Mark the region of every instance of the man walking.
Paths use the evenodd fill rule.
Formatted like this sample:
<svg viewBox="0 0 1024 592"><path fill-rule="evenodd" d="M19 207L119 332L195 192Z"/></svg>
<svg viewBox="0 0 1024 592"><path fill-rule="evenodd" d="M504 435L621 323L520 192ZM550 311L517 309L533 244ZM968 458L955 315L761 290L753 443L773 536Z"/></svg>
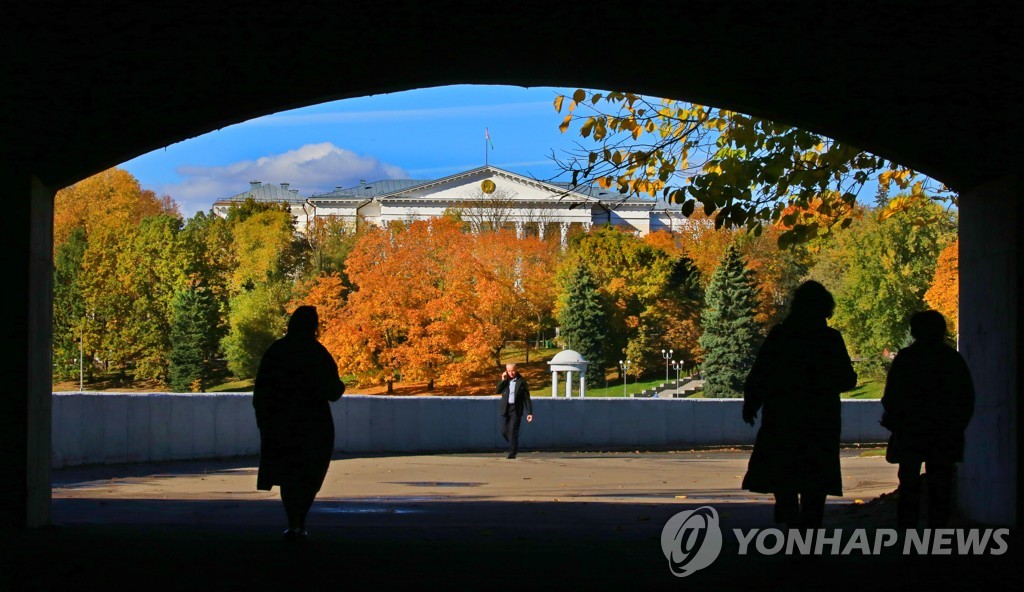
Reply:
<svg viewBox="0 0 1024 592"><path fill-rule="evenodd" d="M525 411L527 422L532 422L532 404L528 387L525 379L518 373L516 364L508 363L501 377L501 381L497 387L496 393L502 395L500 402L501 415L503 416L502 433L503 438L509 443L507 458L512 459L516 458L521 420Z"/></svg>

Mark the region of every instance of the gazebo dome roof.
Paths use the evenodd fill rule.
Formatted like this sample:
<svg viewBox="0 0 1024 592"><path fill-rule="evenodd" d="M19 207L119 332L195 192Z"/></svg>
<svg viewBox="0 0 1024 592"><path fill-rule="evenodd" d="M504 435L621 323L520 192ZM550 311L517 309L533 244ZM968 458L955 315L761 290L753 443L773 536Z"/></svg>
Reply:
<svg viewBox="0 0 1024 592"><path fill-rule="evenodd" d="M563 350L555 355L548 363L551 364L578 364L582 363L586 365L587 361L579 353L573 350Z"/></svg>

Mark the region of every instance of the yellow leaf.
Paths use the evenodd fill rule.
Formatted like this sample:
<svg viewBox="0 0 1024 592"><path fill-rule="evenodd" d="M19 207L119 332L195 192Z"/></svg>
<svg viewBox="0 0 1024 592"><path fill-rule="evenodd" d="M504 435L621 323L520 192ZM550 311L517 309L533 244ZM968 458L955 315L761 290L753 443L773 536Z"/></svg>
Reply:
<svg viewBox="0 0 1024 592"><path fill-rule="evenodd" d="M571 121L572 117L571 115L567 115L559 127L560 132L564 133L568 128Z"/></svg>
<svg viewBox="0 0 1024 592"><path fill-rule="evenodd" d="M562 108L562 104L565 97L562 95L560 95L555 98L554 103L554 107L556 111L560 113Z"/></svg>

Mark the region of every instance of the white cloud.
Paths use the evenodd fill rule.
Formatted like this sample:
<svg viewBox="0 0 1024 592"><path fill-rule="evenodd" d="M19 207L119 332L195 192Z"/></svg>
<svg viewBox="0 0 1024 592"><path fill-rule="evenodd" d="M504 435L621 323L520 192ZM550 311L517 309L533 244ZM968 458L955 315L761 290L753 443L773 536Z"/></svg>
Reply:
<svg viewBox="0 0 1024 592"><path fill-rule="evenodd" d="M382 162L371 156L360 155L327 142L308 145L281 154L262 157L254 161L243 161L217 167L183 166L176 170L184 179L181 183L165 186L161 193L170 195L180 207L184 215L190 216L196 212L208 210L217 199L233 196L248 190L250 181L278 184L285 182L305 196L333 190L336 186L349 187L356 185L362 180L371 181L393 178L407 178L405 171L397 166Z"/></svg>

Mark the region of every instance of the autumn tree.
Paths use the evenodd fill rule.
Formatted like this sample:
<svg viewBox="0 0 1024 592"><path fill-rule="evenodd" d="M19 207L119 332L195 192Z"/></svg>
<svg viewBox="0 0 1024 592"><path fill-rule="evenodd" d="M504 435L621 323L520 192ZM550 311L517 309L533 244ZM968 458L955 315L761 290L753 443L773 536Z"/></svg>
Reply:
<svg viewBox="0 0 1024 592"><path fill-rule="evenodd" d="M313 219L302 234L305 243L306 277L313 278L324 275L339 274L343 284L350 287L344 272L344 263L355 244L360 226L338 217L330 217L318 216Z"/></svg>
<svg viewBox="0 0 1024 592"><path fill-rule="evenodd" d="M127 378L129 371L135 379L165 380L167 376L171 304L174 294L184 286L186 265L179 238L181 219L164 214L144 218L138 226L97 228L91 235L83 259L82 291L87 318L85 341L93 346L92 356L117 370Z"/></svg>
<svg viewBox="0 0 1024 592"><path fill-rule="evenodd" d="M211 301L207 313L214 316L206 320L210 329L201 348L208 360L219 358L221 341L229 330L228 320L231 298L235 293L232 287L232 281L237 259L233 246L233 238L229 221L212 213L198 212L187 220L181 234L182 247L185 252L186 264L186 284L201 292Z"/></svg>
<svg viewBox="0 0 1024 592"><path fill-rule="evenodd" d="M307 305L316 307L321 330L319 340L337 359L338 353L342 348L342 337L338 332L343 330L343 322L346 287L340 273L332 272L315 277L305 285L297 287L295 297L287 306L287 311L292 312L300 306Z"/></svg>
<svg viewBox="0 0 1024 592"><path fill-rule="evenodd" d="M295 219L284 205L247 201L228 209L227 220L231 234L231 248L234 264L229 282L231 297L229 303L229 331L222 341L222 347L229 369L241 379L255 376L259 360L267 347L280 336L287 321L285 306L290 300L303 253L302 243L295 231Z"/></svg>
<svg viewBox="0 0 1024 592"><path fill-rule="evenodd" d="M582 147L560 163L564 171L572 174L572 183L596 183L605 188L615 187L623 197L632 195L656 197L681 206L684 216L701 209L720 227L745 228L757 235L770 223L783 221L787 228L777 237L782 247L830 232L836 225L848 227L859 190L871 179L909 191L908 200L890 205L893 212L909 208L909 202L938 197L955 203L957 197L939 186L926 194L928 179L907 168L844 143L810 131L724 109L669 99L653 99L630 92L601 92L577 89L572 96L558 95L553 103L557 112L566 113L559 127L563 133L576 124L580 137L593 142L593 148ZM787 207L794 206L803 209L816 199L825 218L802 220Z"/></svg>
<svg viewBox="0 0 1024 592"><path fill-rule="evenodd" d="M561 294L565 293L572 273L578 265L585 265L596 283L609 325L609 340L602 366L611 367L627 352L636 363L633 370L640 375L664 364L659 350L695 351L696 343L685 339L694 339L693 331L675 331L676 319L666 318L665 313L673 307L665 305L674 298L690 299L696 296L686 291L679 291L669 280L679 259L639 238L613 227L598 227L572 241L560 265L557 281Z"/></svg>
<svg viewBox="0 0 1024 592"><path fill-rule="evenodd" d="M274 282L255 286L236 295L230 302L230 330L222 341L222 346L227 362L227 368L238 378L251 378L255 376L263 354L274 341L284 335L287 322L287 313L283 304L289 301L289 285L279 282Z"/></svg>
<svg viewBox="0 0 1024 592"><path fill-rule="evenodd" d="M573 271L563 296L564 301L559 307L559 315L560 339L568 348L578 352L586 360L590 362L586 371L586 382L592 385L603 385L605 378L605 361L609 356L607 350L608 326L605 311L601 304L596 285L586 265L579 265Z"/></svg>
<svg viewBox="0 0 1024 592"><path fill-rule="evenodd" d="M735 246L730 246L727 250L722 263L713 275L706 294L706 307L702 315L703 327L700 343L704 356L701 372L704 378L704 392L706 397L742 397L745 378L753 364L757 349L762 337L761 328L755 318L757 303L757 289L754 275Z"/></svg>
<svg viewBox="0 0 1024 592"><path fill-rule="evenodd" d="M440 328L433 325L431 304L444 288L447 250L439 242L461 236L454 221L442 218L437 220L391 225L386 229L372 228L360 237L346 263L346 271L353 285L339 323L327 330L337 335L339 349L336 353L342 373L355 375L360 384L386 384L390 393L399 376L417 376L429 381L436 378L448 355L443 343L433 340L441 335Z"/></svg>
<svg viewBox="0 0 1024 592"><path fill-rule="evenodd" d="M501 352L511 342L521 340L528 349L530 338L546 325L552 314L555 299L553 284L555 253L549 245L534 237L517 238L513 231L504 230L493 233L480 233L471 238L477 276L472 279L477 299L476 315L479 320L492 328L494 343L493 359L496 366L501 365Z"/></svg>
<svg viewBox="0 0 1024 592"><path fill-rule="evenodd" d="M925 294L925 301L931 308L940 312L946 319L950 336L958 336L959 288L959 241L955 239L944 248L939 255L931 284Z"/></svg>
<svg viewBox="0 0 1024 592"><path fill-rule="evenodd" d="M54 199L54 244L57 248L65 243L75 228L85 228L87 236L99 228L123 228L137 224L144 218L162 213L181 218L177 208L169 196L158 198L153 191L143 189L137 179L123 168L112 168L96 174L56 192Z"/></svg>
<svg viewBox="0 0 1024 592"><path fill-rule="evenodd" d="M820 282L834 294L837 305L831 324L842 332L853 355L875 359L886 351L894 352L909 341L909 319L912 314L926 308L924 297L933 279L939 254L956 236L956 220L954 215L927 201L914 203L913 210L886 217L884 209L862 208L862 213L845 232L836 234L824 243L810 272L811 278ZM939 218L937 223L920 223L924 218Z"/></svg>
<svg viewBox="0 0 1024 592"><path fill-rule="evenodd" d="M232 235L232 247L237 264L233 271L232 288L236 291L249 289L257 285L269 282L293 281L302 251L301 241L296 235L293 216L288 211L276 209L271 206L234 220L229 213Z"/></svg>
<svg viewBox="0 0 1024 592"><path fill-rule="evenodd" d="M68 378L78 376L81 362L80 355L84 348L80 342L85 328L85 302L82 289L83 260L87 246L86 232L84 227L79 227L72 230L66 240L56 249L54 254L53 359L54 376L61 378ZM92 377L91 362L84 370Z"/></svg>

